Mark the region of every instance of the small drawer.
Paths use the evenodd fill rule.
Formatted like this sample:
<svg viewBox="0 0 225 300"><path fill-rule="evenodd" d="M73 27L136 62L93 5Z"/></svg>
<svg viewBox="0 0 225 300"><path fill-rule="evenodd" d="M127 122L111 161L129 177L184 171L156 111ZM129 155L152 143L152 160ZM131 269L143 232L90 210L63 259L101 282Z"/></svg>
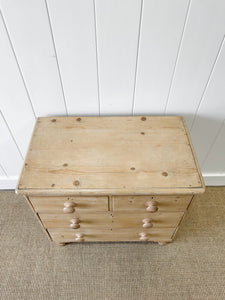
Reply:
<svg viewBox="0 0 225 300"><path fill-rule="evenodd" d="M177 228L152 228L148 230L147 229L139 228L133 228L115 229L113 228L112 232L114 237L116 241L153 241L157 242L164 241L171 241L172 236L176 229Z"/></svg>
<svg viewBox="0 0 225 300"><path fill-rule="evenodd" d="M151 231L137 228L121 229L117 229L113 230L107 229L98 230L92 229L79 229L78 231L74 231L69 229L57 228L51 228L47 229L53 240L54 241L59 243L63 242L67 243L72 242L97 242L112 241L116 242L123 241L153 241L157 242L164 241L171 241L172 236L176 229L177 228L152 228Z"/></svg>
<svg viewBox="0 0 225 300"><path fill-rule="evenodd" d="M126 212L117 212L113 213L113 217L112 219L113 223L113 228L143 228L148 229L152 228L169 227L177 227L182 218L184 214L183 212L157 212L153 214L150 215L148 212L144 213L134 213L130 211Z"/></svg>
<svg viewBox="0 0 225 300"><path fill-rule="evenodd" d="M124 211L145 212L154 213L158 211L185 211L189 204L193 196L191 195L183 195L179 196L173 195L175 196L168 195L170 196L113 196L113 211Z"/></svg>
<svg viewBox="0 0 225 300"><path fill-rule="evenodd" d="M112 216L110 212L88 213L78 212L74 212L76 213L68 214L39 214L41 220L46 228L62 228L71 229L77 231L78 229L89 228L110 229L112 226Z"/></svg>
<svg viewBox="0 0 225 300"><path fill-rule="evenodd" d="M46 228L49 233L53 241L60 243L61 242L66 242L64 243L73 242L86 242L92 241L90 242L97 241L102 241L102 242L111 240L112 233L112 229L96 229L86 228L75 230L75 231L70 229L64 228Z"/></svg>
<svg viewBox="0 0 225 300"><path fill-rule="evenodd" d="M88 211L96 211L94 212L108 211L108 197L29 197L30 200L36 212L50 214L50 213L57 214L71 214L75 212Z"/></svg>

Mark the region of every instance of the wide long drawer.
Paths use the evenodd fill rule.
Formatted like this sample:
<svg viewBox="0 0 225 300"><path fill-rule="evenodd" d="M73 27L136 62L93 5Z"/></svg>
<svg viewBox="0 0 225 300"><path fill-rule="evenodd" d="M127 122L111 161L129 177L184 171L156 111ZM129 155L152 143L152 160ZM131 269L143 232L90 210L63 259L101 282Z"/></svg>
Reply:
<svg viewBox="0 0 225 300"><path fill-rule="evenodd" d="M70 214L77 211L77 212L82 211L108 211L108 197L93 197L89 196L91 197L29 197L30 200L36 212L45 213L50 213L57 214L66 213Z"/></svg>
<svg viewBox="0 0 225 300"><path fill-rule="evenodd" d="M88 213L83 212L83 213L76 212L70 215L66 214L49 214L39 213L39 215L46 229L47 228L71 228L77 231L77 229L90 228L108 229L112 228L112 215L110 212ZM72 225L76 223L76 226Z"/></svg>
<svg viewBox="0 0 225 300"><path fill-rule="evenodd" d="M126 211L131 210L135 212L140 211L142 212L147 211L151 213L151 212L162 211L185 211L185 210L189 204L193 196L191 195L178 195L180 196L172 195L168 195L162 196L164 195L160 196L114 196L113 199L113 211ZM151 211L150 207L153 207L152 211Z"/></svg>
<svg viewBox="0 0 225 300"><path fill-rule="evenodd" d="M64 243L73 242L86 242L103 241L158 241L156 242L163 241L171 241L172 236L176 228L152 228L151 231L147 230L143 230L138 228L126 229L117 229L113 230L107 229L98 230L92 229L82 229L75 231L68 229L51 228L47 230L55 242L66 242Z"/></svg>
<svg viewBox="0 0 225 300"><path fill-rule="evenodd" d="M139 213L141 212L135 213L130 211L126 212L122 212L115 212L113 213L112 224L113 228L133 228L137 227L142 228L148 228L169 227L177 227L182 218L184 214L184 212L154 212L156 213L150 215L148 212L144 213Z"/></svg>

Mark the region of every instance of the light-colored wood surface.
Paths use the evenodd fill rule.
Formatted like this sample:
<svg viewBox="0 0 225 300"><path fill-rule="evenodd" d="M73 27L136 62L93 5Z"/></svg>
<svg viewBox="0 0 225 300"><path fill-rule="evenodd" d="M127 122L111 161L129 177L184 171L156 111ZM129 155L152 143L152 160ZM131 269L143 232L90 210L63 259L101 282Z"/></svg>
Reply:
<svg viewBox="0 0 225 300"><path fill-rule="evenodd" d="M79 229L74 231L70 229L52 228L48 230L52 237L55 242L76 242L76 236L79 232L84 235L84 242L87 241L140 241L140 234L144 232L147 238L147 241L171 241L171 237L175 229L176 228L155 228L150 230L135 228L129 229L116 229L111 231L110 229L102 229L98 230L92 229L82 229L84 230Z"/></svg>
<svg viewBox="0 0 225 300"><path fill-rule="evenodd" d="M134 211L139 213L142 212L147 212L148 204L148 202L153 201L157 202L156 203L156 207L159 212L163 211L167 212L168 211L184 211L190 202L193 196L189 195L179 196L174 195L156 196L148 195L150 196L114 196L113 199L113 211ZM149 211L149 215L154 215L154 212L150 213Z"/></svg>
<svg viewBox="0 0 225 300"><path fill-rule="evenodd" d="M63 214L67 214L64 209L65 207L65 203L69 202L72 204L74 204L73 208L75 208L67 215L71 215L73 212L90 211L96 212L101 211L108 211L108 197L29 197L30 200L35 208L36 211L42 213Z"/></svg>
<svg viewBox="0 0 225 300"><path fill-rule="evenodd" d="M89 213L81 212L83 213L75 213L71 215L67 214L66 215L60 214L39 214L41 219L43 223L46 228L67 228L67 229L71 228L70 224L72 223L71 220L75 218L79 218L79 221L80 229L86 228L90 228L97 229L95 228L104 229L108 229L112 228L112 216L110 212L104 212L98 213L89 211Z"/></svg>
<svg viewBox="0 0 225 300"><path fill-rule="evenodd" d="M198 160L194 150L193 144L192 143L190 134L186 124L184 120L183 119L183 124L186 131L187 136L189 143L190 147L192 151L195 162L196 167L198 171L202 187L203 187L203 188L205 192L205 185L202 175Z"/></svg>
<svg viewBox="0 0 225 300"><path fill-rule="evenodd" d="M26 195L28 200L44 229L50 236L52 240L58 243L97 241L153 241L163 243L173 240L187 212L194 194L202 193L205 187L191 141L185 124L181 117L141 117L69 117L39 118L36 124L18 184L17 191Z"/></svg>
<svg viewBox="0 0 225 300"><path fill-rule="evenodd" d="M163 227L163 228L170 227L177 227L180 221L184 214L184 212L158 212L153 215L149 215L148 213L136 213L134 209L134 211L127 214L127 212L101 212L99 213L85 212L69 214L48 214L38 213L43 223L46 228L71 228L70 224L76 222L72 222L73 219L78 219L79 221L80 228L103 228L101 229L112 228L114 229L119 228L143 228L144 220L149 220L149 224L150 222L154 228Z"/></svg>
<svg viewBox="0 0 225 300"><path fill-rule="evenodd" d="M39 191L46 191L50 195L60 191L69 192L74 195L94 193L99 194L130 194L134 191L139 194L162 193L172 194L177 192L202 193L204 189L199 172L196 165L193 153L182 118L176 117L79 117L57 117L53 118L38 118L37 124L17 189L18 193L29 194Z"/></svg>
<svg viewBox="0 0 225 300"><path fill-rule="evenodd" d="M161 246L165 246L168 242L159 242L157 243Z"/></svg>
<svg viewBox="0 0 225 300"><path fill-rule="evenodd" d="M64 242L60 243L60 242L56 244L59 246L65 246L66 244L67 243L62 243Z"/></svg>
<svg viewBox="0 0 225 300"><path fill-rule="evenodd" d="M184 212L157 212L153 214L145 213L137 213L135 209L131 212L114 212L113 215L112 222L113 220L112 227L115 228L143 228L143 224L145 223L150 223L153 225L149 228L168 227L177 227L180 221L184 214ZM146 219L146 222L142 221Z"/></svg>

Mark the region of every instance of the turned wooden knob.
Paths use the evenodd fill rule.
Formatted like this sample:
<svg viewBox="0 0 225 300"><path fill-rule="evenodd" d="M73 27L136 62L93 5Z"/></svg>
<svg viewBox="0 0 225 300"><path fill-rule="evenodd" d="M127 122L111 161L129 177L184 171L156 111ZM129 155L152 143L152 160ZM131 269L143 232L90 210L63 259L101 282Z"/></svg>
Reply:
<svg viewBox="0 0 225 300"><path fill-rule="evenodd" d="M143 224L143 226L142 224L143 228L151 228L153 226L152 221L152 219L146 219L148 218L142 220Z"/></svg>
<svg viewBox="0 0 225 300"><path fill-rule="evenodd" d="M138 238L142 241L147 241L148 239L146 235L147 234L143 232L139 234L140 238Z"/></svg>
<svg viewBox="0 0 225 300"><path fill-rule="evenodd" d="M80 233L77 233L76 236L75 241L79 242L83 242L84 240L84 234Z"/></svg>
<svg viewBox="0 0 225 300"><path fill-rule="evenodd" d="M75 203L70 201L66 201L64 204L64 208L63 209L64 213L73 213L75 210Z"/></svg>
<svg viewBox="0 0 225 300"><path fill-rule="evenodd" d="M80 228L80 224L79 226L80 221L79 218L75 218L71 219L70 223L71 221L70 227L74 229L76 229Z"/></svg>
<svg viewBox="0 0 225 300"><path fill-rule="evenodd" d="M152 200L150 202L149 200L146 204L147 207L146 208L147 211L150 212L156 212L158 210L157 203L156 201Z"/></svg>

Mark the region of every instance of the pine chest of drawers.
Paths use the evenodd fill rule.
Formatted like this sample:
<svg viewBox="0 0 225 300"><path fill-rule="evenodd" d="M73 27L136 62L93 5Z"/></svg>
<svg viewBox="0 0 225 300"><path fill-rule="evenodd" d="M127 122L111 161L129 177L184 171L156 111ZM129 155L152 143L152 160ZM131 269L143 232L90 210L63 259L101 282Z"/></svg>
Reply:
<svg viewBox="0 0 225 300"><path fill-rule="evenodd" d="M71 242L114 241L152 241L164 244L173 240L186 214L195 195L204 192L204 183L185 124L182 117L136 116L134 117L49 117L37 119L32 138L30 143L16 191L25 196L44 230L49 238L60 245Z"/></svg>

